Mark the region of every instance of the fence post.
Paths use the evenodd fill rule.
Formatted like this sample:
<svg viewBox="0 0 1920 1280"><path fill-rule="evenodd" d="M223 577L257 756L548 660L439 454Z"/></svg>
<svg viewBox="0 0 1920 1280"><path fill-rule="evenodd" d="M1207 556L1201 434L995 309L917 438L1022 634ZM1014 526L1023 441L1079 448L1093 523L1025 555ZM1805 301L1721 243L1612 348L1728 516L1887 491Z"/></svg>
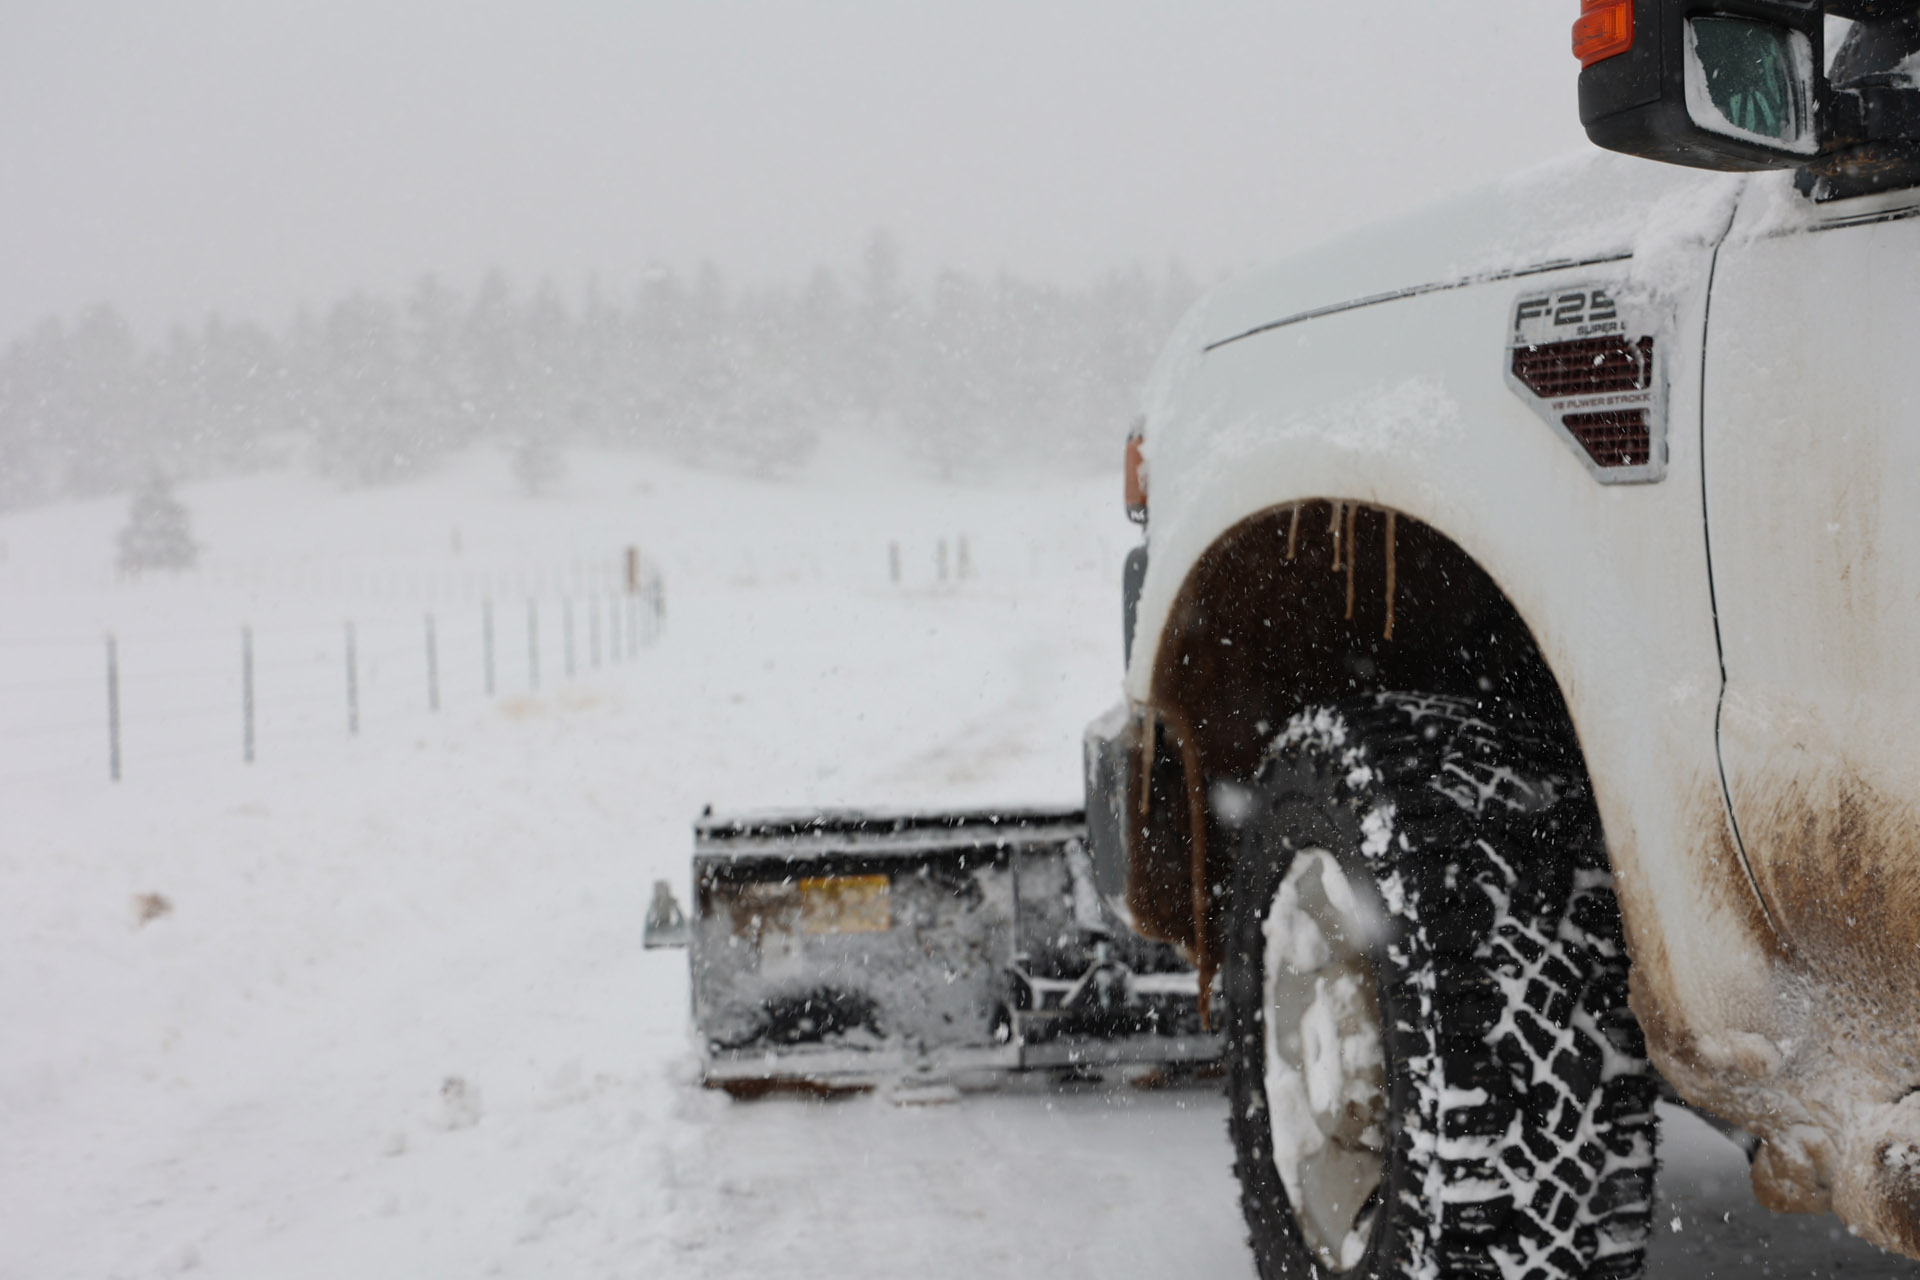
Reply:
<svg viewBox="0 0 1920 1280"><path fill-rule="evenodd" d="M609 661L617 665L622 659L622 648L618 596L610 595L607 598L607 613L609 636Z"/></svg>
<svg viewBox="0 0 1920 1280"><path fill-rule="evenodd" d="M116 782L121 781L121 751L119 677L116 637L110 633L106 638L107 676L107 694L110 780Z"/></svg>
<svg viewBox="0 0 1920 1280"><path fill-rule="evenodd" d="M965 534L961 534L958 539L957 546L957 553L956 574L957 578L964 581L970 579L972 575L972 568L969 541Z"/></svg>
<svg viewBox="0 0 1920 1280"><path fill-rule="evenodd" d="M570 680L574 677L576 668L573 599L569 596L563 600L563 625L566 675Z"/></svg>
<svg viewBox="0 0 1920 1280"><path fill-rule="evenodd" d="M429 710L436 713L439 709L439 692L436 625L434 616L430 611L425 617L425 628L428 694Z"/></svg>
<svg viewBox="0 0 1920 1280"><path fill-rule="evenodd" d="M492 603L489 599L483 602L483 630L484 680L485 692L488 697L493 697L495 690L494 636Z"/></svg>
<svg viewBox="0 0 1920 1280"><path fill-rule="evenodd" d="M242 626L243 751L243 762L251 765L255 760L255 706L253 638L250 626Z"/></svg>
<svg viewBox="0 0 1920 1280"><path fill-rule="evenodd" d="M630 660L637 658L638 648L636 598L631 594L625 598L628 656Z"/></svg>
<svg viewBox="0 0 1920 1280"><path fill-rule="evenodd" d="M348 622L345 629L348 726L350 735L357 735L359 726L359 708L357 666L357 645L354 623Z"/></svg>
<svg viewBox="0 0 1920 1280"><path fill-rule="evenodd" d="M530 690L537 690L539 686L539 674L538 621L537 600L530 598L528 602L528 650Z"/></svg>
<svg viewBox="0 0 1920 1280"><path fill-rule="evenodd" d="M944 537L938 538L936 555L937 567L937 579L941 584L948 581L948 540Z"/></svg>
<svg viewBox="0 0 1920 1280"><path fill-rule="evenodd" d="M889 569L889 576L891 584L898 585L901 580L901 559L898 541L890 541L888 545Z"/></svg>

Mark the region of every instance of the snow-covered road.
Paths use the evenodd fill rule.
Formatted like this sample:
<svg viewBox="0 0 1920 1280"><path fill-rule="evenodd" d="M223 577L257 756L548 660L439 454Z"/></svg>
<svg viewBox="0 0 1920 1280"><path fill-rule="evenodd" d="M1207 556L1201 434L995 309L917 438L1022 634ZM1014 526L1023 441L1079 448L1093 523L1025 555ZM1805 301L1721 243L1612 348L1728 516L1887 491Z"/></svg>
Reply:
<svg viewBox="0 0 1920 1280"><path fill-rule="evenodd" d="M909 1273L934 1276L1164 1277L1185 1272L1230 1280L1251 1276L1225 1138L1223 1099L1215 1089L1152 1091L1075 1085L1055 1091L1039 1083L1013 1091L970 1094L949 1106L899 1106L875 1095L834 1103L771 1100L742 1104L707 1098L684 1113L700 1134L674 1166L676 1276L778 1275L803 1280L879 1280Z"/></svg>
<svg viewBox="0 0 1920 1280"><path fill-rule="evenodd" d="M686 888L689 819L704 805L1072 803L1081 726L1114 696L1119 661L1117 561L1129 538L1110 479L970 490L828 472L803 486L727 480L624 459L576 460L564 500L522 500L494 462L401 490L339 497L276 477L186 490L211 556L302 566L323 549L341 575L393 555L441 555L462 528L464 570L489 557L558 562L639 542L668 573L669 629L639 660L485 698L450 686L441 714L377 705L355 741L263 738L256 765L225 754L141 762L115 787L94 769L53 770L0 790L0 1279L130 1277L710 1277L1249 1276L1218 1093L1210 1089L1049 1088L1039 1081L930 1108L884 1100L733 1102L692 1080L684 954L641 950L638 929L654 878ZM45 618L81 631L111 621L127 647L280 604L243 585L124 589L99 584L117 506L83 504L8 517L0 641L18 678ZM1682 1231L1663 1230L1658 1275L1694 1275L1741 1259L1849 1259L1849 1275L1912 1274L1827 1240L1827 1220L1740 1227L1713 1221L1719 1195L1740 1197L1738 1155L1686 1130L1668 1160ZM967 534L971 577L938 582L933 548ZM898 541L907 571L890 582L886 544ZM0 774L42 763L16 750Z"/></svg>

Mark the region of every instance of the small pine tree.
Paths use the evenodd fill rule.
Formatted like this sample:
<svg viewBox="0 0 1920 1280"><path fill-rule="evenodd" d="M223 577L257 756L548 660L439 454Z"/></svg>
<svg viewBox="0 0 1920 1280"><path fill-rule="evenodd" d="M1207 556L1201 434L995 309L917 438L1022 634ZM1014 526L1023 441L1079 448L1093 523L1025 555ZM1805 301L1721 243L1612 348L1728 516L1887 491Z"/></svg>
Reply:
<svg viewBox="0 0 1920 1280"><path fill-rule="evenodd" d="M153 474L135 494L131 503L128 522L118 535L119 568L124 572L134 573L154 569L178 570L192 568L197 558L198 548L191 534L189 514L163 475Z"/></svg>

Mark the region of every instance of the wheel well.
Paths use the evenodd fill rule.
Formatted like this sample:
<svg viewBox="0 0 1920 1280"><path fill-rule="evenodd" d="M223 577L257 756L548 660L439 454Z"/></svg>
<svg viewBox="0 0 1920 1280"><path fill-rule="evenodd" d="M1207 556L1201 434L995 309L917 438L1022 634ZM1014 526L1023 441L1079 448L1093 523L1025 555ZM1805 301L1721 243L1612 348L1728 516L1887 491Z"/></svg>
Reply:
<svg viewBox="0 0 1920 1280"><path fill-rule="evenodd" d="M1222 889L1231 874L1230 852L1212 791L1217 784L1252 777L1268 741L1299 709L1383 689L1474 696L1493 712L1538 724L1574 747L1573 731L1561 693L1530 631L1494 580L1452 540L1422 521L1377 507L1340 500L1316 500L1270 509L1234 525L1192 567L1167 618L1154 665L1140 752L1129 779L1129 907L1141 932L1182 945L1210 977L1219 936Z"/></svg>

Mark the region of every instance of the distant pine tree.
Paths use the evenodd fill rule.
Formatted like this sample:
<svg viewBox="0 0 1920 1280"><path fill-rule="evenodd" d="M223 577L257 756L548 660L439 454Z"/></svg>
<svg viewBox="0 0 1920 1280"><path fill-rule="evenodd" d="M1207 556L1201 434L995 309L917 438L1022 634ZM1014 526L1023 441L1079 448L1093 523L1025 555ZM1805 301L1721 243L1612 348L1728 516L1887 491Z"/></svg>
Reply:
<svg viewBox="0 0 1920 1280"><path fill-rule="evenodd" d="M191 534L189 514L164 477L156 473L136 492L132 500L127 524L118 535L118 564L123 572L136 573L153 569L179 570L194 567L199 549Z"/></svg>
<svg viewBox="0 0 1920 1280"><path fill-rule="evenodd" d="M534 430L524 435L512 455L511 463L513 472L527 496L538 496L544 494L560 479L564 470L564 460L561 452L549 434Z"/></svg>

